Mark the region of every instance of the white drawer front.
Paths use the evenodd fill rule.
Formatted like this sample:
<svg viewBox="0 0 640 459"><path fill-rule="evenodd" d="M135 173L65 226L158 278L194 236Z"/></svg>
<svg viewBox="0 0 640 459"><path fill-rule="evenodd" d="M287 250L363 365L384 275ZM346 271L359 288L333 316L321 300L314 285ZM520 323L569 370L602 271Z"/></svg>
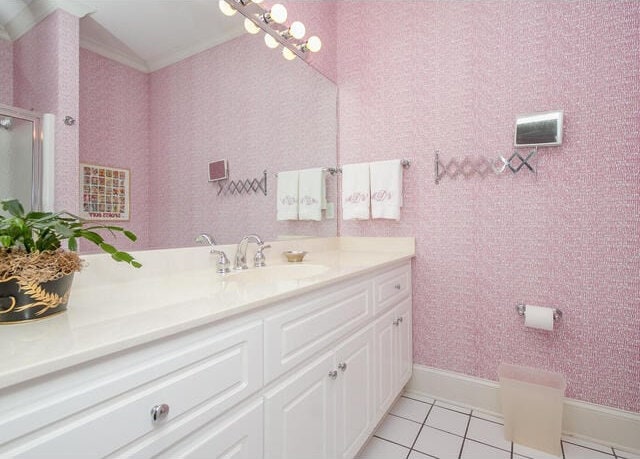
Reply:
<svg viewBox="0 0 640 459"><path fill-rule="evenodd" d="M265 383L274 379L296 365L301 363L346 333L364 323L373 316L372 285L370 280L340 289L334 293L310 300L301 299L298 304L292 304L283 311L270 317L265 320Z"/></svg>
<svg viewBox="0 0 640 459"><path fill-rule="evenodd" d="M380 275L375 279L375 315L396 304L400 300L407 296L411 291L411 266L409 264Z"/></svg>
<svg viewBox="0 0 640 459"><path fill-rule="evenodd" d="M161 453L157 457L170 459L175 458L191 458L196 459L200 458L215 459L259 459L263 457L263 407L262 398L248 407L236 413L224 416L213 423L206 425L201 429Z"/></svg>
<svg viewBox="0 0 640 459"><path fill-rule="evenodd" d="M146 369L152 380L139 382L137 372L131 376L132 383L113 397L103 401L97 400L94 405L71 416L10 443L0 450L0 454L14 456L38 457L65 456L102 457L136 439L164 426L193 408L207 405L212 415L222 412L260 388L262 384L262 327L260 321L231 331L170 355L171 362L176 368L171 372L158 371L165 368L168 362L162 361ZM151 408L160 404L167 404L170 408L167 419L154 424L151 419ZM117 385L126 385L128 375L123 372ZM108 393L107 389L93 395ZM83 378L80 371L75 377Z"/></svg>

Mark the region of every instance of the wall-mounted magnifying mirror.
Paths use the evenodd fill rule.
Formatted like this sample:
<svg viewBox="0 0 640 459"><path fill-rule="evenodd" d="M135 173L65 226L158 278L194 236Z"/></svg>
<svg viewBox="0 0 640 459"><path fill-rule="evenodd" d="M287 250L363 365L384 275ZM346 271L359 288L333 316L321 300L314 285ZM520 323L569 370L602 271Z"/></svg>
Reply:
<svg viewBox="0 0 640 459"><path fill-rule="evenodd" d="M518 116L516 121L515 136L515 147L536 146L558 146L562 144L563 124L563 111L551 111Z"/></svg>

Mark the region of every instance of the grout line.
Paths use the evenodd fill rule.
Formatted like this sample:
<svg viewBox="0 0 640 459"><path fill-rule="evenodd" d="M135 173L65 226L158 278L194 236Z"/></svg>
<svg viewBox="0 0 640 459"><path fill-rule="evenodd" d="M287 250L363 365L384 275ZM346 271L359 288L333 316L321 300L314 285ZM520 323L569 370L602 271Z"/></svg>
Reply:
<svg viewBox="0 0 640 459"><path fill-rule="evenodd" d="M433 405L431 405L427 413L413 442L411 446L408 454L406 459L408 459L408 458L416 443L423 429L425 424L424 424L428 418L430 413L433 408Z"/></svg>
<svg viewBox="0 0 640 459"><path fill-rule="evenodd" d="M593 451L599 452L605 454L616 457L614 450L611 446L612 453L607 453L601 450L596 449L586 446L575 443L565 440L561 440L561 442L565 442L573 445Z"/></svg>
<svg viewBox="0 0 640 459"><path fill-rule="evenodd" d="M487 419L477 416L476 416L472 414L471 416L477 419L481 419L481 420L494 423L499 425L504 426L504 423L499 423L499 422ZM472 412L473 414L473 411Z"/></svg>
<svg viewBox="0 0 640 459"><path fill-rule="evenodd" d="M434 399L434 402L425 402L427 401L417 399L406 395L402 395L401 397L416 401L422 403L430 405L433 405L435 401Z"/></svg>
<svg viewBox="0 0 640 459"><path fill-rule="evenodd" d="M385 438L377 436L378 435L373 435L374 438L379 438L377 439L383 440L390 443L400 446L406 449L410 449L405 445L401 444Z"/></svg>
<svg viewBox="0 0 640 459"><path fill-rule="evenodd" d="M510 455L510 459L513 459L514 451L514 446L513 442L511 442Z"/></svg>
<svg viewBox="0 0 640 459"><path fill-rule="evenodd" d="M465 437L466 440L472 441L483 445L488 446L492 448L500 450L500 451L509 452L509 450L481 441L471 438L469 438Z"/></svg>
<svg viewBox="0 0 640 459"><path fill-rule="evenodd" d="M389 412L387 415L410 421L417 424L421 424L421 423L412 419Z"/></svg>
<svg viewBox="0 0 640 459"><path fill-rule="evenodd" d="M465 431L462 444L461 445L458 457L458 459L461 459L462 452L463 450L467 435L471 419L471 418L470 414L469 417Z"/></svg>

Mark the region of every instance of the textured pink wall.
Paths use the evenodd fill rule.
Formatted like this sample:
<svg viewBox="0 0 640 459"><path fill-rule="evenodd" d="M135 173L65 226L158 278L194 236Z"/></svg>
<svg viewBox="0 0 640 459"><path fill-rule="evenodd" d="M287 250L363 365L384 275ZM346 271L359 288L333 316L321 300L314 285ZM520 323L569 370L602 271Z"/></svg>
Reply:
<svg viewBox="0 0 640 459"><path fill-rule="evenodd" d="M395 3L341 2L338 7L339 154L341 164L407 156L414 162L405 175L405 205L401 222L341 222L340 235L417 236L417 257L414 264L414 355L418 363L495 380L499 362L523 364L558 371L568 378L567 396L633 411L640 411L640 155L640 60L640 2L520 2L413 2ZM516 114L562 108L565 113L565 142L562 147L542 149L537 177L526 172L513 176L433 181L433 153L437 148L445 160L478 154L493 156L510 153ZM560 307L565 314L553 333L525 329L514 308L519 302ZM372 10L391 13L371 14Z"/></svg>
<svg viewBox="0 0 640 459"><path fill-rule="evenodd" d="M133 246L124 238L119 238L117 247L125 250L130 249L143 250L149 246L150 188L151 177L149 173L149 138L150 134L149 119L149 75L138 71L84 49L80 49L80 154L80 162L130 169L131 173L131 220L121 224L136 233L138 240ZM84 246L83 250L92 248Z"/></svg>
<svg viewBox="0 0 640 459"><path fill-rule="evenodd" d="M56 10L14 43L14 105L23 108L56 115L55 162L56 173L55 188L55 209L76 212L78 208L78 126L65 126L64 121L65 115L78 119L78 84L79 22L77 18L61 10Z"/></svg>
<svg viewBox="0 0 640 459"><path fill-rule="evenodd" d="M13 43L7 40L0 39L0 104L13 105Z"/></svg>
<svg viewBox="0 0 640 459"><path fill-rule="evenodd" d="M268 239L284 234L336 235L336 221L310 222L275 222L275 171L310 167L335 165L336 133L336 86L304 63L283 60L280 50L270 50L264 44L261 36L246 35L151 74L151 177L151 246L156 247L193 245L193 239L197 232L210 232L221 242L232 243L238 241L241 235L254 232ZM268 194L217 195L218 185L207 181L207 161L228 158L230 179L261 177L264 169L268 171ZM329 178L328 189L335 189L335 178Z"/></svg>
<svg viewBox="0 0 640 459"><path fill-rule="evenodd" d="M305 25L307 33L305 38L315 35L321 39L322 43L322 48L320 52L311 54L308 62L332 81L337 82L337 63L336 59L337 45L337 37L336 33L337 23L337 2L317 0L293 1L290 0L282 3L286 6L288 13L287 23L290 24L294 21L300 21Z"/></svg>

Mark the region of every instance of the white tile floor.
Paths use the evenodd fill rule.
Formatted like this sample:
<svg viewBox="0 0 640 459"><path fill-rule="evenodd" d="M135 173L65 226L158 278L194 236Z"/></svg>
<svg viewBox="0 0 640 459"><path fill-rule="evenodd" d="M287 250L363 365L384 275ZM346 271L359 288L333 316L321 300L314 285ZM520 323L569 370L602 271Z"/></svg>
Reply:
<svg viewBox="0 0 640 459"><path fill-rule="evenodd" d="M392 408L357 459L554 459L558 457L506 441L503 435L502 419L497 417L411 393L405 393ZM561 442L563 459L640 459L639 456L606 446L566 436Z"/></svg>

